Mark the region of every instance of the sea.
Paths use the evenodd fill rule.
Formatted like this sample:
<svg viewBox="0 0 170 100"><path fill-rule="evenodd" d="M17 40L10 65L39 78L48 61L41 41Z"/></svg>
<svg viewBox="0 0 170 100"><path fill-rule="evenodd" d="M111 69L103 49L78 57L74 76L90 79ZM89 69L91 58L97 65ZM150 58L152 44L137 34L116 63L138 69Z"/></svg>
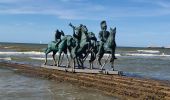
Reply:
<svg viewBox="0 0 170 100"><path fill-rule="evenodd" d="M89 100L87 99L94 100L119 100L112 96L105 95L98 91L94 90L86 89L72 85L71 83L51 81L39 78L28 77L26 76L20 75L9 69L2 67L0 70L0 98L3 98L5 100L10 100L14 99L21 100L57 100L55 99L62 100ZM170 81L170 48L160 48L154 47L150 48L146 47L117 47L116 50L116 54L115 54L117 58L114 63L114 70L123 71L123 75L130 77L145 78L150 79ZM28 64L36 66L41 66L44 62L45 56L44 51L48 44L14 43L0 43L0 61L4 61L15 62L23 64ZM108 59L109 54L105 54L102 60L103 65L106 62L104 69L111 70ZM53 64L52 57L52 52L48 56L48 63L49 65ZM63 53L61 59L62 57L61 65L66 65L66 58ZM89 62L88 64L89 56L85 62L85 67L89 69ZM94 61L94 68L100 68L97 63L97 61Z"/></svg>

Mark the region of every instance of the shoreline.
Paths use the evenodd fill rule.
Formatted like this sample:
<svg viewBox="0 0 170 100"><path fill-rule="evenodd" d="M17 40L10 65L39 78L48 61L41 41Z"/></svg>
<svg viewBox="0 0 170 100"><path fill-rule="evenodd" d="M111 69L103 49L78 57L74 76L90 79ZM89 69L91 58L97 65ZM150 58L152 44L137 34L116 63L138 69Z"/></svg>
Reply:
<svg viewBox="0 0 170 100"><path fill-rule="evenodd" d="M150 79L141 79L133 77L122 76L114 75L94 74L76 73L67 72L50 69L44 68L37 66L36 67L31 65L26 64L22 64L9 62L0 62L1 67L7 66L5 68L15 69L13 70L16 72L22 74L28 75L34 77L42 77L51 80L61 81L66 81L73 84L84 87L92 89L96 89L106 94L122 99L133 99L131 100L140 99L170 99L170 83L165 81L154 80Z"/></svg>

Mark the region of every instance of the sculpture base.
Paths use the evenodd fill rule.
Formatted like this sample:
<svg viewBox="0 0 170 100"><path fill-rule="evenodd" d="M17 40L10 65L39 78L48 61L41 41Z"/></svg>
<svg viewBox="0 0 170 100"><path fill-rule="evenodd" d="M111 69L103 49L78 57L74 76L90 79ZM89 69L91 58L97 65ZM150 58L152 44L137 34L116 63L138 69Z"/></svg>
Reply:
<svg viewBox="0 0 170 100"><path fill-rule="evenodd" d="M121 71L115 71L107 70L93 69L79 69L67 68L62 66L62 67L53 66L47 65L41 65L41 67L50 69L54 69L67 72L82 73L97 74L101 74L116 75L123 75L123 72Z"/></svg>

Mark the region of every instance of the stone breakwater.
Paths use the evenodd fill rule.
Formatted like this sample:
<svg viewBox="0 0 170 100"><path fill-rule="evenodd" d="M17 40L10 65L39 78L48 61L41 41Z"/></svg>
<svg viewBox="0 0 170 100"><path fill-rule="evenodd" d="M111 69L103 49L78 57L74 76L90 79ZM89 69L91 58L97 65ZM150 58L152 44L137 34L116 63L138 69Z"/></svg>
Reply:
<svg viewBox="0 0 170 100"><path fill-rule="evenodd" d="M135 99L142 100L166 100L170 100L170 83L166 81L162 81L147 79L142 79L130 77L114 75L95 74L75 73L61 71L50 69L24 64L13 63L7 62L0 62L0 66L8 68L14 69L14 71L21 74L28 75L34 77L41 77L46 78L50 80L61 81L66 81L76 85L78 85L85 88L89 88L98 90L106 94L114 96L119 98L122 99L137 100Z"/></svg>

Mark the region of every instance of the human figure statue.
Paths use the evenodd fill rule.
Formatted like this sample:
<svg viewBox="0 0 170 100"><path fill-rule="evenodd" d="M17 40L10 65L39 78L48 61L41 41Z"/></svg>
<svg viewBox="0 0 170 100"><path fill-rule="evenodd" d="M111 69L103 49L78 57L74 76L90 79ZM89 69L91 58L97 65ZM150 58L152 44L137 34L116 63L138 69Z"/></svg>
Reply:
<svg viewBox="0 0 170 100"><path fill-rule="evenodd" d="M100 54L103 53L103 50L102 49L105 49L104 45L105 46L105 44L110 34L110 32L109 31L107 31L107 24L105 20L101 21L100 26L101 26L101 31L99 32L99 39L100 39L99 51L98 51L98 54ZM116 59L116 57L114 56L114 59ZM115 41L113 41L114 43ZM106 47L107 48L107 47ZM98 56L99 56L99 55Z"/></svg>
<svg viewBox="0 0 170 100"><path fill-rule="evenodd" d="M61 41L61 36L64 36L64 33L61 29L61 33L57 28L55 35L55 37L56 47Z"/></svg>
<svg viewBox="0 0 170 100"><path fill-rule="evenodd" d="M100 44L98 54L100 54L102 50L100 49L104 49L104 43L106 43L106 41L108 38L110 34L108 30L107 32L107 24L105 20L103 20L104 21L101 21L100 25L101 27L101 31L99 33Z"/></svg>

